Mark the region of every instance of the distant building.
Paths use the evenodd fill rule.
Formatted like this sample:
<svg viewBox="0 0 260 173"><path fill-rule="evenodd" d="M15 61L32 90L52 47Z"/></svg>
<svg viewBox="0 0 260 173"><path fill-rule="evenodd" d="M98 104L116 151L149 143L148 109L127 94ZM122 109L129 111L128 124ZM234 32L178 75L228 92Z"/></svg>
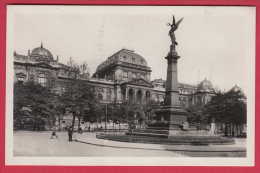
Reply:
<svg viewBox="0 0 260 173"><path fill-rule="evenodd" d="M89 74L82 75L80 79L95 87L96 96L101 100L102 103L124 103L135 104L160 103L164 101L165 93L165 80L159 79L151 80L151 73L152 71L144 57L131 50L123 49L115 53L99 65L91 78ZM66 65L59 62L59 57L54 59L52 53L41 44L41 46L33 49L31 53L29 50L27 55L22 55L14 51L14 81L34 81L45 87L50 87L53 93L60 94L66 90L66 84L72 77L69 71L69 67ZM197 85L192 85L179 83L180 103L187 107L196 104L205 104L210 101L211 98L215 93L212 83L206 79Z"/></svg>

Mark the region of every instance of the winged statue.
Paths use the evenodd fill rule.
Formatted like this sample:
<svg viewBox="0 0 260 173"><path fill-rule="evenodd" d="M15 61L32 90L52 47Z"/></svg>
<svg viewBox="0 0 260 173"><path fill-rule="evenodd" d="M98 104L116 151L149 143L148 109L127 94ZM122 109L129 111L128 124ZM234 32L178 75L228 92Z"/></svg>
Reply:
<svg viewBox="0 0 260 173"><path fill-rule="evenodd" d="M166 24L172 28L169 30L169 35L171 39L172 44L175 48L175 45L179 45L178 44L176 41L175 33L174 33L178 28L180 23L182 22L183 18L179 19L176 23L175 20L175 18L173 14L173 19L172 24L170 23Z"/></svg>

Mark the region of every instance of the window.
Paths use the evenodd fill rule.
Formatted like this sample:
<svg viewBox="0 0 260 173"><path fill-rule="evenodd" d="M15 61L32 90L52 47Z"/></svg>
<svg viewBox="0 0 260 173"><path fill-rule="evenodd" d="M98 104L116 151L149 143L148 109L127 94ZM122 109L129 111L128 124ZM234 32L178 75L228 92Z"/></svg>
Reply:
<svg viewBox="0 0 260 173"><path fill-rule="evenodd" d="M132 75L132 78L136 78L136 74L134 72Z"/></svg>
<svg viewBox="0 0 260 173"><path fill-rule="evenodd" d="M103 96L100 92L98 95L98 99L101 100L103 100Z"/></svg>
<svg viewBox="0 0 260 173"><path fill-rule="evenodd" d="M16 79L20 82L23 82L24 81L24 77L22 76L18 76L18 79Z"/></svg>
<svg viewBox="0 0 260 173"><path fill-rule="evenodd" d="M26 75L23 73L20 73L16 74L16 75L18 82L22 82L21 83L25 81Z"/></svg>
<svg viewBox="0 0 260 173"><path fill-rule="evenodd" d="M38 77L38 82L41 86L46 87L47 83L47 81L46 74L42 73L40 73Z"/></svg>
<svg viewBox="0 0 260 173"><path fill-rule="evenodd" d="M136 58L135 60L135 57L132 57L132 61L135 62Z"/></svg>
<svg viewBox="0 0 260 173"><path fill-rule="evenodd" d="M61 87L61 92L64 93L66 92L66 88L65 87Z"/></svg>
<svg viewBox="0 0 260 173"><path fill-rule="evenodd" d="M123 79L128 79L128 72L123 72Z"/></svg>

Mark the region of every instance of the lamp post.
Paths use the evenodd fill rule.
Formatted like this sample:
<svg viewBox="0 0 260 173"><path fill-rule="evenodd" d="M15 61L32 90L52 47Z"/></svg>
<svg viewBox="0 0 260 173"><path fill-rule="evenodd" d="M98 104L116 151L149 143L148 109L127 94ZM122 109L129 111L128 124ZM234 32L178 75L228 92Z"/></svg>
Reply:
<svg viewBox="0 0 260 173"><path fill-rule="evenodd" d="M105 105L105 129L107 132L107 102Z"/></svg>

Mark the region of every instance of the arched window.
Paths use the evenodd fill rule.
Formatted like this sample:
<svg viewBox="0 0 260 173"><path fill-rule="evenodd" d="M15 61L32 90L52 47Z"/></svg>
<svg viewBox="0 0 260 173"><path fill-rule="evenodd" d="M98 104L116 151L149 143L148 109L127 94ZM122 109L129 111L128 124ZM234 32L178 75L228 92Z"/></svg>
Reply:
<svg viewBox="0 0 260 173"><path fill-rule="evenodd" d="M40 73L38 76L38 82L41 86L46 87L47 85L47 78L45 73Z"/></svg>
<svg viewBox="0 0 260 173"><path fill-rule="evenodd" d="M101 100L103 100L103 96L100 92L98 95L98 99Z"/></svg>
<svg viewBox="0 0 260 173"><path fill-rule="evenodd" d="M129 104L133 104L134 102L134 93L133 89L129 89L128 93L129 92L128 94L129 98Z"/></svg>
<svg viewBox="0 0 260 173"><path fill-rule="evenodd" d="M137 104L142 104L142 91L140 90L138 90L137 94L136 92L136 97L137 99L136 100Z"/></svg>
<svg viewBox="0 0 260 173"><path fill-rule="evenodd" d="M146 91L145 95L145 99L146 103L149 103L150 101L150 92L148 91Z"/></svg>

